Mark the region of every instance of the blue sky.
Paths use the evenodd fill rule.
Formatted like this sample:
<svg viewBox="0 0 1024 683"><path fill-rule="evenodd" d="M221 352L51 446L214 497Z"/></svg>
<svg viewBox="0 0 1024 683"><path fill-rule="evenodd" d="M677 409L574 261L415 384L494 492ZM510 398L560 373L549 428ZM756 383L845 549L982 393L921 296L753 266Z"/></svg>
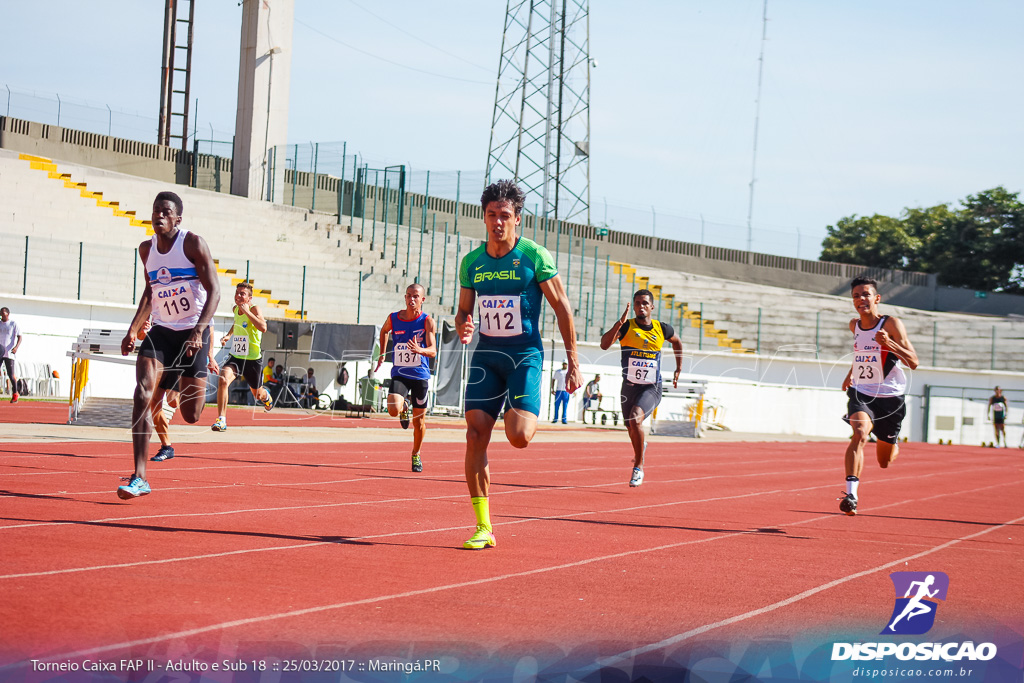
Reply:
<svg viewBox="0 0 1024 683"><path fill-rule="evenodd" d="M997 185L1024 191L1024 91L1019 86L1024 54L1024 3L1017 1L769 0L753 220L758 250L794 255L815 258L826 226L850 214L896 214L905 207L951 202ZM599 62L591 77L591 218L599 223L606 213L613 227L673 237L699 242L702 216L708 233L743 246L749 197L762 0L698 0L614 2L593 0L590 5L591 54ZM443 3L296 0L289 128L291 143L342 141L368 158L425 169L479 171L485 166L505 3L488 0L447 0ZM0 84L12 90L12 115L54 122L44 105L59 94L66 113L77 103L157 118L163 3L153 0L104 0L92 3L51 0L37 3L8 3L0 32ZM203 0L197 7L193 85L201 137L229 138L234 122L241 9L236 0Z"/></svg>

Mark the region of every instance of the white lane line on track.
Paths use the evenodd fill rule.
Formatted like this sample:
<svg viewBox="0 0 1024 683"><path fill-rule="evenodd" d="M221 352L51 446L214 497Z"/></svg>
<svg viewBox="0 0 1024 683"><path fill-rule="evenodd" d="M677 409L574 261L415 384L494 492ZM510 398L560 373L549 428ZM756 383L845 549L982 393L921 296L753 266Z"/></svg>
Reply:
<svg viewBox="0 0 1024 683"><path fill-rule="evenodd" d="M243 509L217 512L175 513L89 520L85 522L39 522L24 524L0 526L0 531L41 526L57 526L66 525L174 517L201 517L250 513L258 513L390 503L429 500L463 499L465 494L451 494L442 496L422 497L423 496L388 499L373 499L335 503L310 504L268 508ZM762 472L743 474L723 474L659 481L658 485L692 482L726 478L730 480L747 477L763 477L781 475L788 476L792 475L792 469L773 472ZM535 488L518 488L506 491L491 491L492 496L521 494L542 491L598 488L618 486L622 484L621 480L596 484ZM226 484L203 486L161 488L160 491L193 490L255 486L250 484ZM109 490L81 492L54 492L39 495L65 496L110 495ZM364 476L355 478L330 482L299 482L292 485L312 487L328 483L366 482L368 478ZM826 470L805 470L801 472L823 472ZM282 486L284 484L271 484L267 488ZM418 477L404 477L415 481ZM924 476L940 476L937 473Z"/></svg>
<svg viewBox="0 0 1024 683"><path fill-rule="evenodd" d="M275 512L308 509L327 508L415 501L458 499L464 498L464 494L452 494L440 496L373 499L335 503L232 510L218 512L174 513L98 519L81 522L38 522L0 526L0 531L45 526L56 526L163 518L220 516L237 514ZM659 485L695 482L726 478L731 480L748 477L789 476L793 474L792 469L775 472L761 472L742 474L723 474L658 481ZM491 496L513 495L544 491L579 490L620 486L623 482L618 481L595 484L536 488L518 488L506 491L491 491ZM226 484L205 486L164 488L159 490L200 490L249 486L242 484ZM104 494L109 495L108 490L97 492L59 492L42 495L78 496ZM357 482L366 481L366 476L348 480L338 480L334 483ZM934 473L917 477L940 476L944 473ZM802 473L826 471L804 469ZM320 485L306 482L297 484L309 486ZM982 470L987 468L972 468L963 472ZM908 477L896 477L891 479L897 481ZM407 477L414 480L418 478Z"/></svg>
<svg viewBox="0 0 1024 683"><path fill-rule="evenodd" d="M584 566L599 562L655 552L749 534L755 532L739 532L723 536L672 543L649 548L627 551L546 567L394 594L313 607L257 617L229 621L137 640L102 646L36 659L43 662L71 659L178 639L182 639L209 632L358 606L425 595ZM839 578L764 607L696 628L652 644L624 652L602 660L594 665L594 669L622 662L644 653L664 648L715 629L737 623L796 603L806 598L861 577L917 559L1022 521L1024 517L1019 517L952 540L929 549L876 567ZM22 669L32 664L30 660L0 666L0 671Z"/></svg>
<svg viewBox="0 0 1024 683"><path fill-rule="evenodd" d="M655 643L648 644L598 661L592 668L597 669L626 661L643 654L665 648L694 637L722 627L738 623L788 606L807 598L853 580L909 562L1011 525L1024 521L1024 517L1019 517L980 531L948 541L924 551L865 570L851 574L804 591L788 598L754 610L695 628Z"/></svg>
<svg viewBox="0 0 1024 683"><path fill-rule="evenodd" d="M246 483L216 484L188 487L161 487L159 491L202 490L210 488L245 487L275 488L280 487L301 486L312 488L330 484L362 482L371 483L382 481L380 477L364 475L354 478L320 481L307 481L265 484L261 483ZM774 472L759 472L743 474L720 474L678 479L664 479L657 482L658 485L692 482L715 479L735 479L747 477L762 477L780 475L790 476L793 470L785 470ZM110 495L110 488L97 491L81 491L77 492L57 491L35 494L42 496L58 496L69 497L73 496ZM567 485L559 487L536 487L528 489L534 491L575 488L595 488L620 485L622 480L591 485ZM523 492L527 489L517 489L512 491L498 491L491 495L504 495ZM422 478L411 476L400 476L396 473L395 477L387 477L383 479L401 478L416 481ZM814 473L827 471L803 469L802 473ZM0 497L21 497L16 494L5 494ZM555 470L556 473L565 473L573 470ZM492 482L492 487L499 487L503 484ZM578 471L598 471L596 468ZM273 508L272 510L299 508ZM460 479L458 483L460 487L464 482ZM618 470L619 468L600 468ZM0 526L0 530L8 527ZM175 481L184 480L171 478Z"/></svg>
<svg viewBox="0 0 1024 683"><path fill-rule="evenodd" d="M0 580L60 575L107 569L118 569L208 559L234 555L275 551L284 551L329 545L343 545L355 542L395 537L448 532L464 529L464 525L453 527L401 531L347 538L343 541L317 541L309 543L230 551L209 554L114 564L5 575L0 575ZM828 484L811 487L741 494L695 500L679 501L597 511L588 511L520 519L503 522L502 526L535 522L553 521L590 516L630 512L688 504L694 504L725 501L777 493L792 493L827 488ZM873 508L878 510L910 503L922 502L949 495L967 494L1016 484L1021 482L1005 482L949 494L945 493L911 500L900 501ZM783 527L796 526L833 518L837 515L830 513L778 526ZM756 531L741 531L695 542L728 538L755 533Z"/></svg>
<svg viewBox="0 0 1024 683"><path fill-rule="evenodd" d="M462 499L464 493L425 497L421 496L386 499L373 499L311 505L285 506L269 508L240 509L216 512L174 513L105 518L75 522L37 522L0 526L0 532L11 529L20 529L44 526L65 526L124 522L155 519L223 516L239 514L277 512L297 510L347 507L351 506ZM658 484L686 483L711 479L771 476L779 474L791 475L792 471L733 475L713 475L674 480L662 481ZM911 479L916 480L953 474L961 475L970 472L987 470L984 466L951 473L943 472L887 478L887 483ZM572 485L544 488L543 491L578 490L619 486L621 481L584 485ZM798 489L780 489L772 491L759 491L736 496L740 498L766 495L770 493L807 491L828 488L830 484ZM691 503L733 499L733 496L719 499L685 500L626 509L624 510L644 509ZM531 493L539 491L531 488L492 492L490 496L499 496ZM208 488L230 488L238 485L229 485L194 487L179 487L165 490L200 490ZM362 481L361 477L352 481Z"/></svg>

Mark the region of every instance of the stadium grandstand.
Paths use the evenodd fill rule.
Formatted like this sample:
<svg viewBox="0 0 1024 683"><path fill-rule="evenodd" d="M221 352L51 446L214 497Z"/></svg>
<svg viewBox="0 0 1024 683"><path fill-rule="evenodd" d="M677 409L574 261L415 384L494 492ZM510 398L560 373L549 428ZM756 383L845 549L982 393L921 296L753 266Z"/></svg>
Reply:
<svg viewBox="0 0 1024 683"><path fill-rule="evenodd" d="M653 227L590 219L590 1L507 3L485 170L430 170L354 153L355 141L296 142L287 138L295 0L240 0L239 80L235 130L200 139L189 88L195 0L166 0L159 119L115 132L114 113L57 103L56 124L31 105L0 116L0 339L5 345L0 379L0 683L290 683L294 681L895 681L1020 682L1024 632L1020 501L1024 491L1024 296L945 287L934 274L801 258L763 229L757 242L749 213L744 250L714 222L707 234ZM112 22L143 2L68 10L32 31L35 55L51 50L70 63L80 46L42 35L60 21L126 55L129 36ZM440 47L376 14L425 11L447 20L469 6L320 3L316 13L364 11L419 51ZM886 27L862 53L917 31L956 58L951 38L911 17L912 31L896 31L900 13L885 10ZM670 27L674 60L719 3L681 3L701 18ZM373 99L317 74L317 106L341 116L321 95L336 86L350 109L373 107ZM669 4L627 12L648 22L635 32L648 44ZM835 21L814 36L850 60ZM203 342L214 284L220 285L207 368ZM769 6L764 0L758 68L758 115ZM843 16L876 19L877 8L850 5ZM112 23L102 34L80 29L89 17ZM749 212L753 210L758 134L755 124ZM626 171L651 184L661 166ZM329 21L303 27L334 41ZM90 73L83 87L120 87ZM506 229L526 196L519 233ZM737 22L746 9L733 2L724 21ZM649 70L672 88L676 78L663 68ZM863 24L851 20L853 40L863 43ZM6 12L16 23L34 3ZM318 52L325 75L338 65ZM397 81L384 86L413 100Z"/></svg>
<svg viewBox="0 0 1024 683"><path fill-rule="evenodd" d="M44 302L69 320L60 333L27 346L23 360L33 377L44 377L46 364L65 378L72 375L66 352L91 310L104 309L108 325L126 325L139 292L137 245L148 233L148 208L153 196L171 183L185 201L187 224L208 240L224 288L247 279L270 319L311 323L380 324L376 318L414 281L427 289L426 310L440 320L453 318L458 291L455 274L460 257L481 243L484 234L480 204L403 190L395 171L371 173L354 165L347 177L285 170L281 204L229 195L231 159L0 116L0 234L6 294ZM811 395L837 385L836 368L849 360L849 280L865 274L879 280L885 308L904 322L922 360L914 391L922 403L926 386L967 386L978 391L1007 380L1024 364L1024 321L1011 313L1020 310L1020 297L998 293L979 298L972 292L941 287L929 275L759 254L568 223L549 224L527 213L521 231L551 250L565 279L579 337L588 353L587 372L614 371L614 362L596 352L596 342L635 289L647 288L655 293L656 316L679 328L693 372L711 379L711 395L737 392L731 382L794 384ZM127 374L94 371L89 393L125 397ZM931 437L985 441L988 433L964 411L951 435L931 430ZM733 411L723 425L740 430L761 429ZM924 438L924 422L911 418L911 438ZM218 314L222 327L230 312L230 299L223 296ZM545 337L555 329L551 316L542 322ZM822 435L840 435L841 424Z"/></svg>

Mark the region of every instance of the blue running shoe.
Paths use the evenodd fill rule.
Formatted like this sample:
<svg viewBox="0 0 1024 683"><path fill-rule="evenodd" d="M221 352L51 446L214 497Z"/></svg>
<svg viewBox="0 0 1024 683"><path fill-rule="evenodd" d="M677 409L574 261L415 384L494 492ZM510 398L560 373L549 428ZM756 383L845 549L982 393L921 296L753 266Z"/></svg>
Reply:
<svg viewBox="0 0 1024 683"><path fill-rule="evenodd" d="M175 457L173 446L167 445L165 446L161 446L157 453L151 458L151 461L160 462L171 459Z"/></svg>
<svg viewBox="0 0 1024 683"><path fill-rule="evenodd" d="M151 493L151 489L147 481L134 474L130 477L123 477L122 480L130 482L126 485L120 486L117 491L117 495L124 500L128 500Z"/></svg>

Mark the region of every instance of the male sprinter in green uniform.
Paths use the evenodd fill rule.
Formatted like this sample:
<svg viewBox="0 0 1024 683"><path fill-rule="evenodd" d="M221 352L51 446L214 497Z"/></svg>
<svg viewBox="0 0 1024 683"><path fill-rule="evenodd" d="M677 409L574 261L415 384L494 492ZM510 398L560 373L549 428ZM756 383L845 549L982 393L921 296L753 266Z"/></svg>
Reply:
<svg viewBox="0 0 1024 683"><path fill-rule="evenodd" d="M565 347L568 369L566 389L570 394L583 384L578 362L574 324L566 291L548 250L517 233L526 196L510 179L487 186L481 197L488 242L469 253L461 263L459 275L461 288L456 324L462 343L469 343L476 328L472 318L474 306L479 303L480 339L471 359L465 402L467 428L466 477L477 522L476 532L462 545L468 549L482 549L495 544L489 513L488 495L490 482L487 449L498 414L507 400L504 422L507 439L516 448L526 448L536 432L542 388L541 371L543 352L538 324L542 307L542 294L554 310Z"/></svg>
<svg viewBox="0 0 1024 683"><path fill-rule="evenodd" d="M646 445L643 421L654 413L662 398L661 349L666 340L672 345L676 361L676 367L673 377L673 389L677 386L682 364L682 343L670 325L652 318L654 302L652 292L642 288L634 294L632 304L635 315L634 320L628 320L629 306L627 306L621 317L602 337L600 344L602 350L606 350L618 339L621 349L622 378L621 399L622 413L634 451L634 466L629 484L632 488L642 485L644 475L644 456Z"/></svg>
<svg viewBox="0 0 1024 683"><path fill-rule="evenodd" d="M248 282L241 282L236 287L233 311L233 325L230 333L221 339L221 344L230 343L228 359L221 370L217 392L218 417L210 428L214 431L227 431L226 412L229 386L238 374L243 376L256 400L269 412L273 407L268 390L262 386L262 357L261 340L268 327L257 306L252 305L253 286Z"/></svg>

